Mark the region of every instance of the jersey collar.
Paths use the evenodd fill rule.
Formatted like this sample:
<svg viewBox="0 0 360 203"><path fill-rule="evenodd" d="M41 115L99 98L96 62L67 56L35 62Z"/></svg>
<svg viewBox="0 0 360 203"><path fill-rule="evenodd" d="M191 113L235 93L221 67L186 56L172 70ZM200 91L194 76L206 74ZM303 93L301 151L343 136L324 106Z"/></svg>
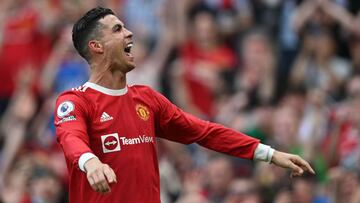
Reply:
<svg viewBox="0 0 360 203"><path fill-rule="evenodd" d="M88 82L87 81L84 85L84 86L89 87L93 89L108 95L114 96L118 96L125 95L127 92L128 90L126 85L125 88L121 89L112 89L106 88L102 86L98 85L94 83Z"/></svg>

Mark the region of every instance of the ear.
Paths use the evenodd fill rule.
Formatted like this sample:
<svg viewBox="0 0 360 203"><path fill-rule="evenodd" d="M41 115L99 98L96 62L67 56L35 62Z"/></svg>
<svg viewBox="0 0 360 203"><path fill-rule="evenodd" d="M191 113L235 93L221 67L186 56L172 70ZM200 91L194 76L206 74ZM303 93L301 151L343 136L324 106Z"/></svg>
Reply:
<svg viewBox="0 0 360 203"><path fill-rule="evenodd" d="M92 53L93 52L100 54L104 53L103 46L99 41L95 40L90 40L88 43L89 49Z"/></svg>

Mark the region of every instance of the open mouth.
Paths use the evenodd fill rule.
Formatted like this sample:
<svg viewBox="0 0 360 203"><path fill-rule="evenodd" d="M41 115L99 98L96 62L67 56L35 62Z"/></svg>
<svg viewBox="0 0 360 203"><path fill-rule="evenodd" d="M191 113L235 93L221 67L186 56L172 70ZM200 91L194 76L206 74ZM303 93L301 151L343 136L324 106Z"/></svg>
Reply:
<svg viewBox="0 0 360 203"><path fill-rule="evenodd" d="M131 42L129 43L128 43L124 49L124 51L127 55L131 55L131 50L133 46L133 43Z"/></svg>

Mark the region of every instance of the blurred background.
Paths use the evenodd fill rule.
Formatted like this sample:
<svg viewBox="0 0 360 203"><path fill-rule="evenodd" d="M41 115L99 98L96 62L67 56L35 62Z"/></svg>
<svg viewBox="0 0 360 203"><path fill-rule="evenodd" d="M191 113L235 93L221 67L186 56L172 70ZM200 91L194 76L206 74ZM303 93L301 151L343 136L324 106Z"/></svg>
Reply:
<svg viewBox="0 0 360 203"><path fill-rule="evenodd" d="M3 203L67 203L67 170L62 152L56 142L53 120L55 98L62 91L81 85L87 81L89 70L86 62L76 53L71 40L71 31L73 23L88 10L98 5L112 8L134 34L135 45L133 51L138 67L128 75L128 84L146 84L161 92L173 102L185 110L203 119L217 122L257 138L277 149L298 154L310 161L318 174L291 179L287 171L269 164L237 159L207 150L194 144L186 146L158 139L158 151L161 181L161 197L163 203L291 203L360 203L360 193L360 1L354 0L139 0L0 0L0 192Z"/></svg>

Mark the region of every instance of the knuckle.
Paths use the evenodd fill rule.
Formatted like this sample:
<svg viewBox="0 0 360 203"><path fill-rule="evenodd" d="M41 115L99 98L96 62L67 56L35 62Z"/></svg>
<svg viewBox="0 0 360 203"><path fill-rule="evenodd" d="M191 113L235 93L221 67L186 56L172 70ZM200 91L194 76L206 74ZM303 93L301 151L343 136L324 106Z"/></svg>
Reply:
<svg viewBox="0 0 360 203"><path fill-rule="evenodd" d="M104 164L102 168L104 170L108 170L110 168L109 165L105 164Z"/></svg>
<svg viewBox="0 0 360 203"><path fill-rule="evenodd" d="M103 176L99 178L99 183L103 183L105 180L105 176L104 178Z"/></svg>
<svg viewBox="0 0 360 203"><path fill-rule="evenodd" d="M106 166L105 168L104 166L103 171L105 173L109 172L109 170Z"/></svg>
<svg viewBox="0 0 360 203"><path fill-rule="evenodd" d="M89 183L92 183L93 182L93 178L88 176L87 175L87 179Z"/></svg>

